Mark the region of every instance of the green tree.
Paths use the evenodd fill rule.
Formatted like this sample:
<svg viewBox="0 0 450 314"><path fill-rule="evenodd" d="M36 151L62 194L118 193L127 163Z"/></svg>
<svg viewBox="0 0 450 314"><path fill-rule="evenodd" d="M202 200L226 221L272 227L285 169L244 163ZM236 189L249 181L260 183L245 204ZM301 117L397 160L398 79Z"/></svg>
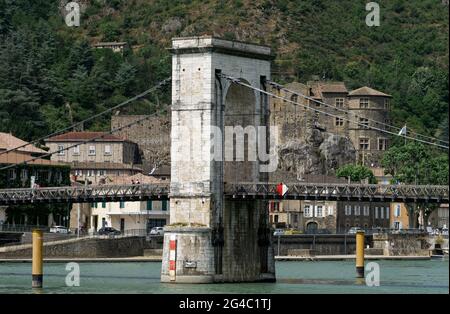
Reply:
<svg viewBox="0 0 450 314"><path fill-rule="evenodd" d="M378 183L372 171L368 168L362 165L347 164L337 169L336 174L337 177L344 177L348 179L352 182L360 182L363 180L368 179L369 184L374 184Z"/></svg>
<svg viewBox="0 0 450 314"><path fill-rule="evenodd" d="M385 169L385 174L391 174L395 183L412 184L431 184L444 185L448 184L448 154L438 151L434 151L420 143L415 142L411 142L404 145L391 147L384 155L382 161L382 165Z"/></svg>

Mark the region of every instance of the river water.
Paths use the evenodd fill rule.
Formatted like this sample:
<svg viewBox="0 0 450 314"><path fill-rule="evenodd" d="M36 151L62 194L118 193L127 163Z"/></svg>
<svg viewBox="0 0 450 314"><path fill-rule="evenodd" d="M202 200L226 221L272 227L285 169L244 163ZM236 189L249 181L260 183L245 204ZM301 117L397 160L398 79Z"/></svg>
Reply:
<svg viewBox="0 0 450 314"><path fill-rule="evenodd" d="M44 288L40 290L31 290L31 263L0 263L0 293L112 293L174 293L178 294L189 293L199 294L214 293L236 293L240 294L251 293L275 294L280 293L296 294L313 293L421 293L449 293L449 264L448 259L444 261L435 260L423 261L375 261L379 264L380 272L380 285L376 287L370 287L355 280L355 265L353 261L312 261L276 262L277 283L216 284L202 285L184 285L162 284L159 280L161 263L155 262L95 263L80 263L80 287L67 287L65 282L67 273L65 263L46 263L44 269Z"/></svg>

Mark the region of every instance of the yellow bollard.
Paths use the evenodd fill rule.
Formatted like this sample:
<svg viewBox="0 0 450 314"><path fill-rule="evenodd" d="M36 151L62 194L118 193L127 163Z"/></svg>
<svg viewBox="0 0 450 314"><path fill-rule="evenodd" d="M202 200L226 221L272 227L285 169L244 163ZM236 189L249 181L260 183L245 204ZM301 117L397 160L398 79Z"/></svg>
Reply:
<svg viewBox="0 0 450 314"><path fill-rule="evenodd" d="M42 230L36 230L38 229L32 231L32 288L42 288L43 282L43 234Z"/></svg>
<svg viewBox="0 0 450 314"><path fill-rule="evenodd" d="M358 231L356 234L356 270L357 278L364 278L364 245L365 235L364 231Z"/></svg>

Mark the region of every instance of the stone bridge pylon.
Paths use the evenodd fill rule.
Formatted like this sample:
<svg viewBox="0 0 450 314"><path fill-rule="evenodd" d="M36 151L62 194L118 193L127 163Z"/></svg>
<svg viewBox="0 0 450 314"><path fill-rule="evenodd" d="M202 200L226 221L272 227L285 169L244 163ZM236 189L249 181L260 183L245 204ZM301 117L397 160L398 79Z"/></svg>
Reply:
<svg viewBox="0 0 450 314"><path fill-rule="evenodd" d="M268 174L260 171L261 161L248 158L250 136L225 138L225 127L254 127L269 126L268 97L249 89L221 78L221 73L238 78L255 87L265 90L265 81L270 79L271 48L263 46L224 40L212 37L173 38L172 55L172 115L171 148L170 224L165 229L161 282L186 283L275 281L274 257L269 224L267 200L232 200L224 198L224 185L236 182L267 182ZM245 160L237 158L238 144L244 147ZM235 159L225 158L231 154Z"/></svg>

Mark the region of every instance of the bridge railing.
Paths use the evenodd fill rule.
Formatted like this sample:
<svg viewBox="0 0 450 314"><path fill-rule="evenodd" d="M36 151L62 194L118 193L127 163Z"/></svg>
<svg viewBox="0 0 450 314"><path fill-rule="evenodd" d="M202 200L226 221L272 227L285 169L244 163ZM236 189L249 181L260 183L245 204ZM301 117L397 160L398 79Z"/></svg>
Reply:
<svg viewBox="0 0 450 314"><path fill-rule="evenodd" d="M448 201L449 197L449 187L440 185L388 185L366 184L319 183L284 183L288 188L287 193L282 197L278 194L277 187L278 183L247 183L228 184L225 187L225 193L229 196L237 198L253 197L280 198L328 198L333 199L340 198L377 200L394 200L413 201L417 200L434 201Z"/></svg>

